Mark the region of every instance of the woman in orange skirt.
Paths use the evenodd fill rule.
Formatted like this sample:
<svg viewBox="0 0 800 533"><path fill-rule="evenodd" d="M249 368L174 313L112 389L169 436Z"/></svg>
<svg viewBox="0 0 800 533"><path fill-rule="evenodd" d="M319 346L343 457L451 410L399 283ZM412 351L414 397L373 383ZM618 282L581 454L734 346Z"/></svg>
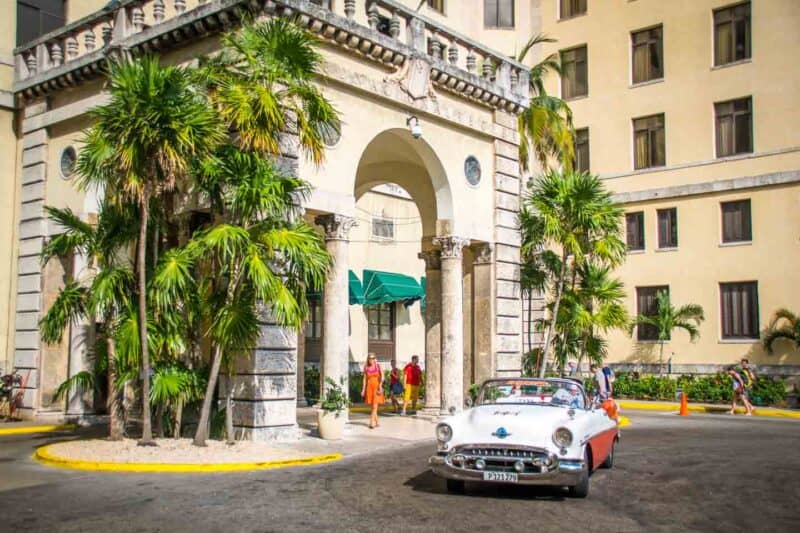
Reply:
<svg viewBox="0 0 800 533"><path fill-rule="evenodd" d="M374 354L370 352L367 362L364 367L362 389L361 394L366 403L372 406L369 428L373 428L379 426L378 419L378 407L383 399L383 374Z"/></svg>

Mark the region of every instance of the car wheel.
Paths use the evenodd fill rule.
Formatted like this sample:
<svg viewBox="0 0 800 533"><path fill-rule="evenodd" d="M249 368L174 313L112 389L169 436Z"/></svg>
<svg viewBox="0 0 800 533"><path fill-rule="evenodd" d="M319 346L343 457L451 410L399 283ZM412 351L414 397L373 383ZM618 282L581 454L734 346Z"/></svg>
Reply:
<svg viewBox="0 0 800 533"><path fill-rule="evenodd" d="M587 497L589 490L589 481L590 468L588 449L584 452L584 463L585 467L580 474L578 482L574 485L569 487L569 496L576 498L583 498Z"/></svg>
<svg viewBox="0 0 800 533"><path fill-rule="evenodd" d="M465 483L463 480L459 480L447 479L446 482L447 491L451 493L463 494L465 491Z"/></svg>
<svg viewBox="0 0 800 533"><path fill-rule="evenodd" d="M613 467L616 441L614 441L608 455L606 459L599 467L606 469L610 469Z"/></svg>

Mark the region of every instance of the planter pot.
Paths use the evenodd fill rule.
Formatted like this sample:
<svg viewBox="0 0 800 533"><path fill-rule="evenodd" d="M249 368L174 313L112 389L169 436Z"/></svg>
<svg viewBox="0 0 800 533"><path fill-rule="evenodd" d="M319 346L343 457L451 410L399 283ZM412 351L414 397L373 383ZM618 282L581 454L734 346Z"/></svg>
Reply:
<svg viewBox="0 0 800 533"><path fill-rule="evenodd" d="M318 410L318 427L320 435L323 439L330 440L338 440L342 438L343 433L346 420L346 415L344 411L330 411Z"/></svg>

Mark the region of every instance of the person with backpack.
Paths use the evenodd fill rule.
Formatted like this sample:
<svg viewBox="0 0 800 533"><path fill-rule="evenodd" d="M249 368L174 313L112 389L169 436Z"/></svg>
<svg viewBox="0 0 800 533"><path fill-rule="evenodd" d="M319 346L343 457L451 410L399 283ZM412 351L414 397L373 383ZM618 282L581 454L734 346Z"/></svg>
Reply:
<svg viewBox="0 0 800 533"><path fill-rule="evenodd" d="M597 364L592 364L590 368L595 387L597 401L601 402L611 397L613 393L613 371L607 367L600 368Z"/></svg>
<svg viewBox="0 0 800 533"><path fill-rule="evenodd" d="M756 375L747 358L742 358L740 362L740 366L737 371L741 378L743 383L743 389L741 393L743 400L750 404L749 412L753 411L752 405L750 402L750 396L754 385L756 381Z"/></svg>
<svg viewBox="0 0 800 533"><path fill-rule="evenodd" d="M395 413L399 412L401 403L399 402L403 397L404 390L403 379L401 376L401 372L397 366L396 361L394 358L391 362L390 383L390 397Z"/></svg>
<svg viewBox="0 0 800 533"><path fill-rule="evenodd" d="M737 399L741 398L746 410L745 416L751 416L753 408L747 398L745 391L745 382L734 366L731 366L726 369L726 373L731 377L733 390L732 399L732 407L728 414L734 415L737 407Z"/></svg>

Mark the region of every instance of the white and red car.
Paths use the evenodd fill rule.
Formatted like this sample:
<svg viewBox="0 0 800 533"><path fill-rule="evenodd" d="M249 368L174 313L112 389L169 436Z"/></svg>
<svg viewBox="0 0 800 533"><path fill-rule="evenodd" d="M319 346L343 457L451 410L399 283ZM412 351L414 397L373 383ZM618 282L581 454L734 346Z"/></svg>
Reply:
<svg viewBox="0 0 800 533"><path fill-rule="evenodd" d="M584 497L588 494L590 474L599 467L611 468L614 460L614 448L619 439L618 423L604 409L591 403L582 386L578 382L567 379L509 378L488 380L483 385L474 406L459 414L444 419L436 428L438 452L428 460L432 471L447 480L448 492L463 492L466 481L496 483L566 486L573 497Z"/></svg>

